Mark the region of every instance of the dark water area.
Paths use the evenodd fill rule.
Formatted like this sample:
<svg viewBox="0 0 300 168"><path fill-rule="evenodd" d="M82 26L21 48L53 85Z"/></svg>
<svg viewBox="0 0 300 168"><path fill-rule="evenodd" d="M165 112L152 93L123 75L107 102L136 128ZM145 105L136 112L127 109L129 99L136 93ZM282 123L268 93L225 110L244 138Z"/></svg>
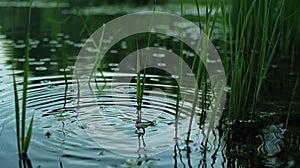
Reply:
<svg viewBox="0 0 300 168"><path fill-rule="evenodd" d="M78 53L83 46L90 33L92 33L104 24L124 14L146 9L152 10L148 7L128 7L124 9L109 7L89 8L82 10L82 15L75 8L63 3L59 5L50 3L40 3L33 6L30 30L30 39L29 80L27 105L28 109L28 121L33 112L35 117L32 141L28 154L33 167L125 167L272 167L300 167L300 94L298 89L291 104L291 114L285 130L287 115L296 78L299 74L299 58L295 58L292 68L289 60L275 58L262 90L262 97L258 105L261 118L254 122L246 121L240 121L230 122L224 115L217 128L210 134L206 135L207 125L199 126L199 119L195 119L192 129L193 133L189 142L184 138L180 138L159 154L148 156L138 151L134 157L118 155L95 143L87 133L88 126L79 121L74 101L73 72ZM141 139L147 144L151 144L147 139L159 134L161 130L174 129L174 120L176 105L176 94L177 84L174 76L166 72L149 68L146 82L144 115L152 122L146 129L147 133L142 138L136 134L135 125L136 109L129 108L127 104L135 104L135 99L125 99L122 94L127 93L134 97L136 92L134 74L130 73L124 74L116 68L122 59L136 50L136 37L128 37L112 47L102 61L102 72L105 78L98 73L96 80L101 89L95 93L100 110L120 132L135 138L137 144L142 144ZM23 80L23 69L28 9L23 3L8 3L0 6L0 53L0 167L7 168L20 166L17 151L12 74L16 74L20 99ZM179 54L179 42L161 34L153 34L153 46L171 49ZM132 77L132 83L126 85L112 80L116 78L121 78L127 75ZM185 61L191 66L195 53L185 50ZM159 66L164 67L168 62L164 55L156 54L153 59L161 60ZM146 47L148 34L140 34L140 48ZM192 11L186 17L196 23L196 17ZM111 89L117 92L117 100L112 99ZM186 89L185 96L192 96L193 90ZM201 109L197 107L196 118L200 118ZM220 42L217 38L223 34L218 32L213 42ZM188 116L189 110L183 111L183 115ZM111 144L117 148L125 145ZM147 148L159 148L158 144ZM187 110L192 105L186 104ZM103 121L102 117L94 120ZM111 86L106 87L108 81Z"/></svg>

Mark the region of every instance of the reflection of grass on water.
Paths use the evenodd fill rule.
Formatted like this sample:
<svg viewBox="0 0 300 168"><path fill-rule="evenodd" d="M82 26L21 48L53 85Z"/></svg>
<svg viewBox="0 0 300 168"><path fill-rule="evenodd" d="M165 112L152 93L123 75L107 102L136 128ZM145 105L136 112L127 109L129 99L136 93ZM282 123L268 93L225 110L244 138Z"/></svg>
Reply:
<svg viewBox="0 0 300 168"><path fill-rule="evenodd" d="M30 4L29 8L27 32L26 39L25 60L24 64L23 83L22 104L22 108L20 112L17 85L15 78L15 75L13 75L14 94L15 98L15 113L16 125L17 143L19 158L23 160L27 160L27 152L31 141L33 124L34 115L32 115L27 131L26 133L26 129L27 125L26 124L26 114L27 94L28 82L29 62L29 54L30 46L29 42L30 38L30 26L31 12L31 8L32 0L30 0ZM21 119L20 117L21 114Z"/></svg>

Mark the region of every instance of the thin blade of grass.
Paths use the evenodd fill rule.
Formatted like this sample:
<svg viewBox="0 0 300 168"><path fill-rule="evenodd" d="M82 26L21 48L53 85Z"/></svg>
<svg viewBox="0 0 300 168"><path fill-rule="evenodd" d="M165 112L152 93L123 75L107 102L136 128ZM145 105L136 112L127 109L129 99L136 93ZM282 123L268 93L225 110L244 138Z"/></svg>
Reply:
<svg viewBox="0 0 300 168"><path fill-rule="evenodd" d="M16 125L16 129L17 143L18 151L19 155L21 153L20 138L20 111L19 102L18 93L16 81L14 72L13 74L13 84L14 90L15 106L15 113Z"/></svg>
<svg viewBox="0 0 300 168"><path fill-rule="evenodd" d="M26 155L27 152L31 141L32 133L34 118L34 113L33 113L31 118L29 126L27 132L26 138L24 144L23 153L24 151Z"/></svg>
<svg viewBox="0 0 300 168"><path fill-rule="evenodd" d="M26 110L27 94L28 80L29 62L30 43L30 32L31 14L32 4L32 0L30 0L29 3L30 4L29 7L27 31L26 40L25 56L24 69L23 87L22 102L22 127L21 125L22 132L21 136L22 142L22 151L24 151L25 136L26 118Z"/></svg>
<svg viewBox="0 0 300 168"><path fill-rule="evenodd" d="M145 87L146 79L146 65L148 57L148 51L146 54L146 59L143 70L143 77L141 89L140 94L141 92L140 96L141 102L143 99L143 95ZM152 16L150 23L148 34L147 45L147 47L150 47L151 39L151 33L153 22L153 18ZM157 0L154 0L154 6L152 12L154 16L156 9Z"/></svg>
<svg viewBox="0 0 300 168"><path fill-rule="evenodd" d="M183 58L183 43L182 38L181 36L180 43L180 58L181 58L179 62L179 81L177 89L176 107L176 113L175 115L176 121L180 118L178 118L179 116L179 102L181 98L181 93L180 95L181 90L182 80L182 74ZM180 3L181 18L182 16L183 18L184 13L183 15L183 0L181 0Z"/></svg>
<svg viewBox="0 0 300 168"><path fill-rule="evenodd" d="M137 104L137 108L139 108L140 110L142 102L141 97L141 86L140 71L140 60L139 51L138 42L136 39L137 55L136 71L137 75L136 84L136 94Z"/></svg>

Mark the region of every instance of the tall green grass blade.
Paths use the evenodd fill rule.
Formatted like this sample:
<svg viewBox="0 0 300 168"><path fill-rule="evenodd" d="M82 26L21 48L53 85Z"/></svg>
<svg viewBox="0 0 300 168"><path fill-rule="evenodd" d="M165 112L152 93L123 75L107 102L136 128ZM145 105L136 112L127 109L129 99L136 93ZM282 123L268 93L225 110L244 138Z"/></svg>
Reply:
<svg viewBox="0 0 300 168"><path fill-rule="evenodd" d="M201 22L200 10L199 6L199 2L198 1L200 0L195 0L196 4L197 14L198 19L196 20L198 20L199 28L202 29Z"/></svg>
<svg viewBox="0 0 300 168"><path fill-rule="evenodd" d="M229 74L229 67L228 50L228 44L227 40L228 42L227 31L228 31L227 28L227 12L224 0L222 0L220 3L222 23L223 35L224 44L223 47L223 51L225 54L224 53L224 58L225 74L227 78Z"/></svg>
<svg viewBox="0 0 300 168"><path fill-rule="evenodd" d="M30 32L31 14L32 4L32 0L30 0L29 3L30 3L29 8L27 27L26 43L25 54L24 70L23 85L22 104L22 116L21 120L22 124L21 129L21 138L22 140L21 145L22 151L26 152L25 153L28 151L24 151L25 143L25 139L26 139L25 135L26 121L26 111L27 95L28 79L29 65L30 39Z"/></svg>
<svg viewBox="0 0 300 168"><path fill-rule="evenodd" d="M177 93L176 104L175 115L176 121L180 118L178 118L179 116L179 103L181 98L181 94L179 93L181 93L182 79L182 74L183 58L183 42L181 38L180 43L180 58L181 58L179 62L179 82L177 88ZM181 18L182 16L183 18L184 13L183 12L183 0L181 0L180 3Z"/></svg>
<svg viewBox="0 0 300 168"><path fill-rule="evenodd" d="M143 99L143 95L145 87L146 79L146 65L148 57L148 51L146 54L146 62L143 69L143 77L141 90L140 93L141 91L140 96L140 101L144 100ZM151 41L151 34L153 22L153 18L152 16L150 23L148 34L147 43L147 47L150 47ZM157 0L154 0L154 6L152 12L154 16L156 10Z"/></svg>
<svg viewBox="0 0 300 168"><path fill-rule="evenodd" d="M30 4L29 11L27 26L26 44L25 55L24 69L23 80L23 86L22 103L22 124L21 128L22 130L21 134L22 142L22 148L24 148L25 131L26 121L26 105L27 93L28 79L29 63L28 59L29 60L30 41L30 29L31 11L31 5L32 1L30 0Z"/></svg>
<svg viewBox="0 0 300 168"><path fill-rule="evenodd" d="M217 8L215 3L217 3L216 1L212 1L210 7L209 15L211 15L212 11L215 10L213 17L213 19L211 25L209 29L210 29L209 32L208 37L211 38L212 38L213 33L215 29L215 24L218 17L219 12L218 12L220 8L220 5L217 6Z"/></svg>
<svg viewBox="0 0 300 168"><path fill-rule="evenodd" d="M28 128L26 137L25 139L23 151L26 156L26 154L27 152L29 147L32 135L33 124L34 120L34 113L33 113L31 118L30 123Z"/></svg>
<svg viewBox="0 0 300 168"><path fill-rule="evenodd" d="M139 51L138 42L136 39L137 52L137 56L136 71L137 75L136 84L136 92L137 104L137 108L140 109L141 109L142 99L141 84L140 69L140 58Z"/></svg>
<svg viewBox="0 0 300 168"><path fill-rule="evenodd" d="M17 144L19 156L19 158L21 153L20 138L20 112L19 101L18 94L17 85L15 77L15 75L13 72L13 84L14 90L15 106L15 114L16 130Z"/></svg>

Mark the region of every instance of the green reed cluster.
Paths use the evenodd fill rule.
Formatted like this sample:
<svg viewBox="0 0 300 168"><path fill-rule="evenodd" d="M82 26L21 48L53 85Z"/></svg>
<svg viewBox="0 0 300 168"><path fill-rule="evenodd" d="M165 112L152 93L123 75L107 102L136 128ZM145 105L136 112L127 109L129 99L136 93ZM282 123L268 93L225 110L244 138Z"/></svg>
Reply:
<svg viewBox="0 0 300 168"><path fill-rule="evenodd" d="M225 66L230 88L231 88L229 100L229 111L228 115L230 119L250 119L254 119L257 105L262 87L272 61L274 57L280 36L278 28L285 0L280 2L265 0L261 1L255 0L253 1L234 1L230 9L226 7L224 0L221 5L225 46Z"/></svg>

